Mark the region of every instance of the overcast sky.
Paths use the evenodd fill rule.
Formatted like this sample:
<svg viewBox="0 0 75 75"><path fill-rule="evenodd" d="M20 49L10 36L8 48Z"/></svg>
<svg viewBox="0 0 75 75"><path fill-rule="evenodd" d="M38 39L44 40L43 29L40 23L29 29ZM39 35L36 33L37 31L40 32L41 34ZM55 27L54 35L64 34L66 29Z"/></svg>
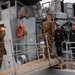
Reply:
<svg viewBox="0 0 75 75"><path fill-rule="evenodd" d="M73 3L75 2L75 0L64 0L64 2L68 2ZM42 0L41 3L47 2L52 0Z"/></svg>

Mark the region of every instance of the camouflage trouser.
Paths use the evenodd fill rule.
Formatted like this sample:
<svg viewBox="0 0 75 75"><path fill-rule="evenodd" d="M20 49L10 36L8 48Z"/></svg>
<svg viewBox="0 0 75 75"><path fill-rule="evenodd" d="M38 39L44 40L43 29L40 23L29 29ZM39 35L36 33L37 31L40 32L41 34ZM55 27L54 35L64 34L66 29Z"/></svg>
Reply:
<svg viewBox="0 0 75 75"><path fill-rule="evenodd" d="M2 60L4 53L3 51L0 51L0 69L2 65Z"/></svg>
<svg viewBox="0 0 75 75"><path fill-rule="evenodd" d="M50 53L52 52L53 45L52 47L53 44L53 40L52 42L50 39L47 39L47 42L45 39L45 51L44 49L45 58L48 59L49 58L48 55L48 48ZM47 47L47 43L48 41L48 45Z"/></svg>

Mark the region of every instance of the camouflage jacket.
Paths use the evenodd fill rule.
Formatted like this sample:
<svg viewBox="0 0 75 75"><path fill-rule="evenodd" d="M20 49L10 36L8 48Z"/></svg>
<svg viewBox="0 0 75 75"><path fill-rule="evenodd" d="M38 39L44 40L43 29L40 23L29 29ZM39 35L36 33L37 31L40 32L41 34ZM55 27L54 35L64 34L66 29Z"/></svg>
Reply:
<svg viewBox="0 0 75 75"><path fill-rule="evenodd" d="M5 31L1 31L3 32L0 32L0 51L5 54L6 54L6 51L4 45L4 41Z"/></svg>
<svg viewBox="0 0 75 75"><path fill-rule="evenodd" d="M45 21L44 23L43 21L42 29L42 33L45 34L45 33L52 38L53 36L54 38L54 32L55 34L54 30L55 32L54 27L54 22L52 20L51 22Z"/></svg>

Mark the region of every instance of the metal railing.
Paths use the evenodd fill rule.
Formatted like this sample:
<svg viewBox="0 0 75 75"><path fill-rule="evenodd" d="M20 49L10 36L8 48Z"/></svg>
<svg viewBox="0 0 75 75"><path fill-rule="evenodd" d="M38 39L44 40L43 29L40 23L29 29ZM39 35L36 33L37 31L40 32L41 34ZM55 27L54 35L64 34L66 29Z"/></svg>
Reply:
<svg viewBox="0 0 75 75"><path fill-rule="evenodd" d="M2 62L2 68L0 69L5 70L9 69L14 68L15 72L14 74L17 75L16 72L16 67L20 65L27 64L25 63L31 62L35 60L39 60L40 62L40 59L44 59L45 58L44 54L44 50L45 46L43 41L43 43L40 43L41 41L38 43L36 43L36 39L38 36L42 37L43 35L42 34L40 35L34 36L36 35L32 36L34 35L25 37L24 38L12 39L5 40L4 42L0 42L0 44L4 44L3 43L5 44L5 48L7 53L7 55L5 55L1 58L0 59L0 60L4 60ZM46 40L48 53L48 54L50 60L50 53L49 51L48 40L47 41L48 37L46 36Z"/></svg>
<svg viewBox="0 0 75 75"><path fill-rule="evenodd" d="M75 57L73 57L73 53L74 55L75 53L72 52L72 49L75 49L75 47L72 47L71 44L75 44L75 42L66 42L66 50L62 52L65 53L65 57L64 61L66 62L66 68L69 69L75 69Z"/></svg>
<svg viewBox="0 0 75 75"><path fill-rule="evenodd" d="M14 74L17 75L16 70L18 69L16 67L20 65L21 65L31 62L35 60L39 60L40 62L40 59L44 59L45 58L44 53L44 49L47 47L48 54L49 60L49 66L51 63L50 64L51 60L50 62L51 57L52 56L50 56L52 52L56 57L57 57L59 61L61 61L58 57L56 53L56 51L54 47L54 43L53 46L52 50L50 53L49 46L48 41L49 43L48 39L49 39L47 35L45 34L46 35L40 34L42 35L38 35L36 36L34 35L21 38L16 39L12 39L6 40L4 41L6 52L7 50L7 55L4 55L4 57L0 58L0 60L3 59L2 70L4 70L14 68L15 72ZM45 36L47 46L46 47L43 40L42 44L41 42L40 44L41 40L39 43L36 43L36 39L38 36L43 37L41 36ZM64 62L69 63L70 63L69 60L68 54L70 53L72 55L69 51L68 48L68 44L72 43L70 42L66 42L66 52L65 50L66 56L66 61ZM66 67L69 68L69 66L70 65L66 64ZM51 40L49 40L53 42L55 41ZM0 44L2 43L4 42L0 42ZM73 61L70 62L73 63ZM70 49L72 48L71 46ZM73 66L74 68L74 65Z"/></svg>

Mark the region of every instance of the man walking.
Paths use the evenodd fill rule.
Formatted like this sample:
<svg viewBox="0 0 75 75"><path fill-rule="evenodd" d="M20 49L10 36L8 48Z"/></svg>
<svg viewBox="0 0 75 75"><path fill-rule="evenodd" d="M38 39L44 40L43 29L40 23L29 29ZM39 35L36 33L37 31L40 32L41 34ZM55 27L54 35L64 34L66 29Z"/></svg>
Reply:
<svg viewBox="0 0 75 75"><path fill-rule="evenodd" d="M61 30L59 25L56 26L54 41L55 41L55 43L57 54L60 58L62 55L61 45L64 41L64 38L62 30Z"/></svg>
<svg viewBox="0 0 75 75"><path fill-rule="evenodd" d="M43 21L42 30L43 35L44 34L45 48L45 52L44 50L45 58L47 61L49 59L48 54L48 48L49 50L50 54L52 50L52 46L53 44L52 43L54 39L54 22L52 20L52 15L51 14L47 14L47 19L44 23ZM48 41L48 45L47 47L47 43ZM47 35L47 40L46 38Z"/></svg>

